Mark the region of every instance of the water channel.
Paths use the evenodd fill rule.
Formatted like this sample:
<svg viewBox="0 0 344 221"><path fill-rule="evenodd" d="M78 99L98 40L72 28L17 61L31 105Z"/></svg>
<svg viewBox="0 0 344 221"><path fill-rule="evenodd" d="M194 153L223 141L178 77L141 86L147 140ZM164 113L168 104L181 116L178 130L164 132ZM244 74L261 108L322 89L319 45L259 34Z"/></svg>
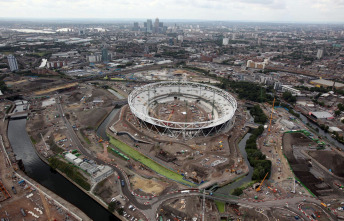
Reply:
<svg viewBox="0 0 344 221"><path fill-rule="evenodd" d="M24 164L27 175L42 185L54 192L58 195L79 208L81 210L89 217L93 220L98 221L115 220L119 220L94 200L58 173L52 170L51 167L41 160L36 153L28 135L26 131L26 119L10 120L9 122L8 129L8 137L14 152L18 159L22 159Z"/></svg>
<svg viewBox="0 0 344 221"><path fill-rule="evenodd" d="M327 133L323 130L317 125L311 121L305 116L303 114L299 113L300 114L300 118L304 124L308 124L312 128L317 131L316 133L321 136L326 138L331 144L344 150L344 146L343 144L339 142L335 139L331 137L330 133Z"/></svg>
<svg viewBox="0 0 344 221"><path fill-rule="evenodd" d="M229 184L217 189L215 192L218 193L222 194L229 195L230 192L236 188L248 182L250 182L253 174L253 166L252 168L247 158L247 154L245 149L246 143L249 138L251 134L252 133L247 133L239 143L238 145L241 153L245 162L249 169L249 173L244 177L233 183Z"/></svg>
<svg viewBox="0 0 344 221"><path fill-rule="evenodd" d="M106 133L106 129L108 126L108 125L110 122L118 112L120 109L121 108L117 108L113 109L107 117L101 124L98 128L96 132L98 136L102 137L102 139L106 140L110 140L109 139Z"/></svg>

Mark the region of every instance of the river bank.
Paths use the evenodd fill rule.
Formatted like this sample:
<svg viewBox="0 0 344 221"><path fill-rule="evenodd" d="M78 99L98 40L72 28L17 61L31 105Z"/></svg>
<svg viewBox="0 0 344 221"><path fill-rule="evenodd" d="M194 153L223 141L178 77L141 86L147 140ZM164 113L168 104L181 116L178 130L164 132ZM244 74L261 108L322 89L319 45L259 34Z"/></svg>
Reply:
<svg viewBox="0 0 344 221"><path fill-rule="evenodd" d="M93 220L120 220L109 212L93 198L76 186L74 182L72 182L64 176L57 172L51 170L50 166L47 165L43 157L37 154L37 150L32 145L32 143L26 131L26 119L9 121L8 135L14 153L17 155L18 159L22 159L27 175L52 191L61 196L67 201L74 205L83 211ZM17 139L18 136L22 139Z"/></svg>
<svg viewBox="0 0 344 221"><path fill-rule="evenodd" d="M32 186L36 188L46 196L46 197L55 202L55 204L60 206L78 220L90 221L91 220L88 216L75 206L62 198L40 184L26 175L23 171L19 170L14 170L12 163L12 162L9 157L7 152L8 150L12 150L13 151L11 146L6 146L5 142L3 142L3 138L4 134L2 134L1 136L0 134L1 149L3 150L7 157L13 170L13 173L20 177Z"/></svg>

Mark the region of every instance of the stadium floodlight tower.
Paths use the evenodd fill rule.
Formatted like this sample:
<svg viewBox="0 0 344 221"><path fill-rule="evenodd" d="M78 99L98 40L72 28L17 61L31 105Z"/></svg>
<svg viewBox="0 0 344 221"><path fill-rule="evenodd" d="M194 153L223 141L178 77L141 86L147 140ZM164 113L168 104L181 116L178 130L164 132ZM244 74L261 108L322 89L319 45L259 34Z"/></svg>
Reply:
<svg viewBox="0 0 344 221"><path fill-rule="evenodd" d="M219 133L234 124L233 117L237 107L237 103L234 97L227 92L214 86L193 82L187 82L167 81L148 84L137 88L131 92L128 98L128 104L133 115L141 127L145 127L161 134L167 134L172 137L176 138L181 136L185 139L190 139L196 136L208 136L215 133ZM184 103L186 107L190 104L194 103L206 110L209 116L205 121L186 118L180 121L159 118L152 110L157 107L157 105L175 101L173 100L178 100Z"/></svg>

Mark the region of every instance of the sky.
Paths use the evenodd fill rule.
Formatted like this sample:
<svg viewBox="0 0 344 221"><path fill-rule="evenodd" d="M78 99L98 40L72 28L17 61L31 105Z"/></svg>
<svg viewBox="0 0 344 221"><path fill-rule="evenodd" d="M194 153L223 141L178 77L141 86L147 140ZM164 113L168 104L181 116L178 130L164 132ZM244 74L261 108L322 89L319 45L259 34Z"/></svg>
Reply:
<svg viewBox="0 0 344 221"><path fill-rule="evenodd" d="M0 0L0 17L5 18L56 18L60 19L73 18L95 18L118 19L127 19L138 18L143 19L159 17L160 20L167 19L192 19L205 20L228 21L285 22L340 23L344 23L344 0Z"/></svg>

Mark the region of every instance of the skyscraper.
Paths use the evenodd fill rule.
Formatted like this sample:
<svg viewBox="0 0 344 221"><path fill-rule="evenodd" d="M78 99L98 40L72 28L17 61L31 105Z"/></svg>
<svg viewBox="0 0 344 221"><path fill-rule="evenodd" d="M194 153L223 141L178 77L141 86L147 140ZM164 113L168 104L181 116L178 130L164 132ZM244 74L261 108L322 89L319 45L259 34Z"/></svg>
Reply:
<svg viewBox="0 0 344 221"><path fill-rule="evenodd" d="M159 33L159 19L157 18L155 19L154 28L154 33Z"/></svg>
<svg viewBox="0 0 344 221"><path fill-rule="evenodd" d="M153 31L153 24L151 19L147 19L147 32L152 33Z"/></svg>
<svg viewBox="0 0 344 221"><path fill-rule="evenodd" d="M102 61L104 62L108 62L109 61L109 57L107 48L105 46L102 50Z"/></svg>
<svg viewBox="0 0 344 221"><path fill-rule="evenodd" d="M223 45L225 46L229 44L229 38L223 38Z"/></svg>
<svg viewBox="0 0 344 221"><path fill-rule="evenodd" d="M19 70L16 58L11 54L7 56L8 60L8 61L10 69L12 72L15 71Z"/></svg>
<svg viewBox="0 0 344 221"><path fill-rule="evenodd" d="M138 22L134 22L133 31L138 31L139 29L139 23Z"/></svg>
<svg viewBox="0 0 344 221"><path fill-rule="evenodd" d="M323 56L323 49L318 49L316 57L318 58L316 59L321 59Z"/></svg>

